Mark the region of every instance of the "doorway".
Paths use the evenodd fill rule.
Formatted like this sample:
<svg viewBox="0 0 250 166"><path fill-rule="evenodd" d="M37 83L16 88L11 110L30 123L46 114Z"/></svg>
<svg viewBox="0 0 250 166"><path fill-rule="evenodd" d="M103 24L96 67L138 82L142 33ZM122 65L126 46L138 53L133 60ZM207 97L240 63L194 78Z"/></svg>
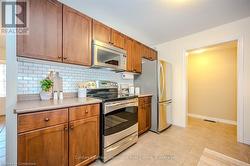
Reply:
<svg viewBox="0 0 250 166"><path fill-rule="evenodd" d="M238 89L240 80L238 75L239 71L239 62L240 57L238 56L239 52L238 48L239 42L236 40L230 41L200 48L198 49L191 49L186 52L187 68L187 96L187 116L189 121L193 118L199 119L203 121L205 120L209 123L219 123L233 125L235 130L238 136L238 141L242 141L239 139L242 131L237 131L237 124L240 124L238 120L242 118L238 116L242 114L239 109L238 100L239 102L238 95L239 97ZM238 130L240 127L238 125Z"/></svg>

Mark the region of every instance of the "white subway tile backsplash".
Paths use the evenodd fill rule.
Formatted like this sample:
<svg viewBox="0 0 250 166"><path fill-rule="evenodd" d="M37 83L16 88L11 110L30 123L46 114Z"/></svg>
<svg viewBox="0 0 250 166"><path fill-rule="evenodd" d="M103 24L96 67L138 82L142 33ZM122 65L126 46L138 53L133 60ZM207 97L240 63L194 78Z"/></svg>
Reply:
<svg viewBox="0 0 250 166"><path fill-rule="evenodd" d="M133 80L123 80L120 73L116 73L112 71L100 69L95 69L87 68L79 66L71 65L66 65L54 63L40 61L31 62L33 61L26 61L18 60L18 94L38 94L41 90L40 85L40 81L46 77L50 71L56 71L60 73L60 75L63 79L63 88L64 92L77 92L77 83L90 80L106 80L113 81L124 84L133 84Z"/></svg>

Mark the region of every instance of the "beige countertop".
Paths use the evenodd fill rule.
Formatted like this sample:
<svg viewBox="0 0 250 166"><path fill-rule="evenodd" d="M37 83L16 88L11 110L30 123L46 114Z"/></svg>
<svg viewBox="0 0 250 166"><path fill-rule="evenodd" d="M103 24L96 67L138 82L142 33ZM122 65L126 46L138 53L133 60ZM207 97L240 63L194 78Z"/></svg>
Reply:
<svg viewBox="0 0 250 166"><path fill-rule="evenodd" d="M137 96L140 97L144 97L153 96L153 94L148 94L144 93L146 94L143 93Z"/></svg>
<svg viewBox="0 0 250 166"><path fill-rule="evenodd" d="M32 112L49 110L56 109L71 107L83 105L94 104L103 102L101 100L87 97L88 98L81 98L83 99L77 98L66 98L61 101L60 100L54 101L55 100L43 101L39 100L23 101L17 102L16 107L15 105L14 113L20 114L21 113L25 113Z"/></svg>

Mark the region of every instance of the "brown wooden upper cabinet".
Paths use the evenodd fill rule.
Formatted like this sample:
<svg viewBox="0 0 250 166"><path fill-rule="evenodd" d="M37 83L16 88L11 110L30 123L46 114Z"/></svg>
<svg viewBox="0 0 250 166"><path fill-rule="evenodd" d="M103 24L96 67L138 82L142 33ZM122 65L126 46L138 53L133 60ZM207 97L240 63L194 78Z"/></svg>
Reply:
<svg viewBox="0 0 250 166"><path fill-rule="evenodd" d="M30 12L29 19L29 35L17 35L17 54L18 56L44 60L57 61L62 62L62 4L54 0L37 0L33 1L29 1L29 8Z"/></svg>
<svg viewBox="0 0 250 166"><path fill-rule="evenodd" d="M95 20L93 20L93 40L97 40L105 43L111 43L111 28Z"/></svg>
<svg viewBox="0 0 250 166"><path fill-rule="evenodd" d="M154 60L157 60L157 51L152 49L150 49L150 57L149 55L150 59Z"/></svg>
<svg viewBox="0 0 250 166"><path fill-rule="evenodd" d="M142 51L143 49L142 53L143 51L142 56L142 57L152 61L157 59L157 52L154 50L144 45L142 45Z"/></svg>
<svg viewBox="0 0 250 166"><path fill-rule="evenodd" d="M80 12L65 5L63 5L59 2L55 0L33 0L29 2L30 13L29 22L29 35L17 35L17 56L52 61L53 61L86 66L91 66L91 45L92 39L97 40L114 45L115 46L127 50L127 71L137 73L141 73L141 58L143 57L152 60L157 59L157 52L154 50L138 42L131 38L127 37L123 34L85 15Z"/></svg>
<svg viewBox="0 0 250 166"><path fill-rule="evenodd" d="M134 65L133 56L134 50L133 52L134 48L133 50L134 44L134 40L128 37L126 37L125 44L125 49L127 52L127 71L129 72L133 72L134 70Z"/></svg>
<svg viewBox="0 0 250 166"><path fill-rule="evenodd" d="M133 44L134 45L133 48L133 72L137 73L141 73L142 69L142 47L141 43L140 43L136 41L134 41Z"/></svg>
<svg viewBox="0 0 250 166"><path fill-rule="evenodd" d="M133 38L126 37L125 42L125 49L127 52L127 70L128 72L141 73L142 69L141 67L142 55L142 51L143 51L140 43L132 39Z"/></svg>
<svg viewBox="0 0 250 166"><path fill-rule="evenodd" d="M90 66L91 64L91 33L92 27L91 29L92 23L91 25L92 20L91 18L69 7L65 6L63 6L63 62L68 63L81 65Z"/></svg>
<svg viewBox="0 0 250 166"><path fill-rule="evenodd" d="M125 47L125 35L124 35L121 33L117 31L112 29L111 38L112 39L111 42L114 46L124 49Z"/></svg>
<svg viewBox="0 0 250 166"><path fill-rule="evenodd" d="M99 22L95 20L93 20L93 38L94 40L98 40L102 42L111 44L117 47L124 49L125 47L125 35Z"/></svg>

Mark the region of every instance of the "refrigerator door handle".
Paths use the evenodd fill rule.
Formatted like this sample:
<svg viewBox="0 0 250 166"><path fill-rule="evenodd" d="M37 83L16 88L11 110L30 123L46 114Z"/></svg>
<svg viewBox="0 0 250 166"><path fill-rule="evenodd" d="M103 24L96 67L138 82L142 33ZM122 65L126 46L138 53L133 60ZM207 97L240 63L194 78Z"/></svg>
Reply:
<svg viewBox="0 0 250 166"><path fill-rule="evenodd" d="M160 93L160 97L162 97L163 94L165 89L165 84L164 71L162 64L160 64L160 71L162 79L161 78L162 82L162 88Z"/></svg>
<svg viewBox="0 0 250 166"><path fill-rule="evenodd" d="M168 101L164 102L159 102L159 104L167 105L172 104L172 101Z"/></svg>

